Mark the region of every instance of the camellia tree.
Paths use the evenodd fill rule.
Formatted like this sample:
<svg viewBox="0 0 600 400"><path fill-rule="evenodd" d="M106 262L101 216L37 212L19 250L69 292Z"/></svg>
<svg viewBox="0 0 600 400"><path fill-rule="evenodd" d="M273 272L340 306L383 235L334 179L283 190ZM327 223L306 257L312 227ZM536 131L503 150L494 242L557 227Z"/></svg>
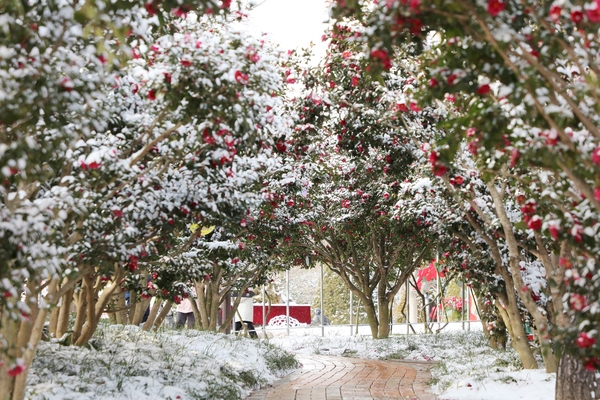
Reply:
<svg viewBox="0 0 600 400"><path fill-rule="evenodd" d="M121 289L142 280L141 267L147 262L162 260L169 252L183 254L201 234L188 228L197 221L221 219L225 223L231 209L245 209L257 199L246 189L269 163L273 135L285 126L275 109L283 83L277 61L278 54L262 42L205 20L201 23L190 17L161 26L164 19L183 18L192 7L175 9L174 4L115 2L105 11L86 6L79 9L58 2L49 14L44 6L7 6L3 17L0 93L2 97L2 169L5 179L2 189L3 235L2 296L2 362L0 368L1 398L23 398L27 367L32 361L49 309L62 299L65 306L74 294L77 313L73 335L74 344L87 344L110 298ZM61 307L51 318L51 333L64 333L69 307ZM173 300L185 290L177 285L165 294ZM113 32L99 40L89 32ZM213 4L226 9L230 2Z"/></svg>
<svg viewBox="0 0 600 400"><path fill-rule="evenodd" d="M389 334L391 301L415 269L435 251L437 238L429 228L434 215L429 212L429 204L413 202L412 193L398 194L402 181L418 177L421 172L430 173L424 157L416 158L415 153L423 154L407 136L408 123L412 129L426 131L428 124L426 118L415 120L397 118L397 105L401 100L394 95L394 88L402 86L405 78L399 73L390 74L382 84L361 73L360 44L346 39L360 34L360 26L348 26L338 35L333 36L325 67L308 70L301 80L305 86L301 98L295 101L298 117L298 124L292 137L278 147L286 153L287 169L278 178L265 182L265 197L271 201L256 218L258 239L280 256L300 265L320 261L339 276L364 306L374 338L386 338Z"/></svg>
<svg viewBox="0 0 600 400"><path fill-rule="evenodd" d="M334 13L337 17L350 16L366 20L371 29L369 37L370 58L379 70L387 69L385 61L393 56L393 46L410 43L418 54L421 70L419 90L413 93L418 103L451 102L458 112L441 122L448 133L440 143L440 166L447 165L460 143L466 140L478 161L489 173L484 177L490 188L503 186L505 182L493 180L496 171L503 171L501 181L508 176L520 182L529 205L523 222L531 229L557 241L565 241L569 251L556 251L559 266L566 268L564 282L554 282L567 287L569 325L560 328L562 358L557 383L557 398L590 398L598 383L597 378L599 344L597 340L599 280L597 276L598 242L596 223L600 205L598 197L599 140L597 105L598 40L596 34L600 14L597 2L575 2L565 3L491 0L480 3L467 1L437 2L379 1L366 13L358 1L335 2ZM516 241L511 240L511 271L518 267ZM510 222L503 217L502 228L508 239L512 235L507 228ZM490 189L497 206L500 192Z"/></svg>

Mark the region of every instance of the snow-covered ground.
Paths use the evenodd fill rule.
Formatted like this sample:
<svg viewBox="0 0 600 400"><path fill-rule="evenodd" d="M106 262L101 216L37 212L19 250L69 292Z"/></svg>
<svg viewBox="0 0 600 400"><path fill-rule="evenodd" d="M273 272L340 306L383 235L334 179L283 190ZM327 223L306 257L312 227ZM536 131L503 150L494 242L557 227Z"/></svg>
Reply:
<svg viewBox="0 0 600 400"><path fill-rule="evenodd" d="M490 349L481 331L449 331L434 335L395 335L385 340L373 340L367 335L349 336L349 327L328 327L323 338L320 329L293 329L287 337L286 330L268 331L269 340L254 340L193 330L167 330L157 333L142 332L138 327L104 325L99 329L89 349L42 342L28 379L28 398L53 400L82 399L238 399L245 398L252 389L272 382L293 370L297 365L292 354L307 353L377 359L433 360L439 362L432 372L432 387L440 399L481 400L511 399L546 400L554 399L555 374L547 374L542 370L520 370L518 357L513 350L497 351Z"/></svg>
<svg viewBox="0 0 600 400"><path fill-rule="evenodd" d="M273 382L297 367L297 362L292 355L267 342L191 330L169 330L159 333L147 333L134 326L101 326L92 341L91 349L41 342L28 379L27 399L63 400L72 399L130 399L134 400L155 399L238 399L246 397L252 389Z"/></svg>
<svg viewBox="0 0 600 400"><path fill-rule="evenodd" d="M447 331L436 335L395 335L385 340L373 340L367 336L355 336L327 335L323 337L311 335L283 337L274 337L270 342L294 353L323 354L375 359L433 360L439 362L432 370L432 388L440 399L475 400L504 400L509 399L550 400L554 399L555 374L548 374L543 370L521 370L518 356L510 347L505 351L496 351L489 347L481 331L458 331Z"/></svg>

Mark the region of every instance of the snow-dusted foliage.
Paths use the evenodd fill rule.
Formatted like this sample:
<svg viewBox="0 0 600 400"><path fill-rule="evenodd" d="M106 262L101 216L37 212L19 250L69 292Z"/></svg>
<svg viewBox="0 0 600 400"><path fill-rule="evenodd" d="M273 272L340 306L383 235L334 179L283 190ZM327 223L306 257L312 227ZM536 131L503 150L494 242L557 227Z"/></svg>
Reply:
<svg viewBox="0 0 600 400"><path fill-rule="evenodd" d="M244 215L263 201L256 187L261 175L276 166L275 138L284 135L291 123L284 117L280 96L285 84L280 68L280 54L268 43L231 28L225 20L187 12L198 6L228 9L230 2L203 1L176 8L175 2L147 3L116 1L103 10L87 3L78 8L63 2L35 2L21 8L11 5L2 16L0 71L1 122L0 169L4 176L2 188L2 261L0 265L2 358L1 385L7 396L22 397L24 378L13 379L30 364L50 307L62 300L67 309L74 294L78 313L73 332L73 343L82 344L88 341L112 295L126 288L142 292L148 273L170 265L179 274L160 290L162 296L174 300L187 290L179 283L204 275L207 253L193 250L204 225L238 226Z"/></svg>
<svg viewBox="0 0 600 400"><path fill-rule="evenodd" d="M579 357L584 367L592 372L600 368L598 335L600 290L597 265L600 253L597 223L600 210L599 168L600 122L596 108L598 93L596 79L599 69L597 27L600 22L598 2L548 2L488 0L475 2L387 1L369 2L369 7L363 9L363 2L351 0L334 3L332 11L337 18L350 17L358 18L370 28L364 38L368 46L367 54L376 73L389 69L395 45L411 49L418 63L416 88L408 94L419 107L431 106L448 108L448 114L437 124L445 133L438 141L432 166L436 175L446 175L455 153L466 144L490 193L496 218L489 221L497 226L499 236L506 239L511 274L517 284L525 283L522 291L516 288L528 309L533 310L538 288L552 298L548 311L556 329L551 335L570 353ZM533 259L543 264L545 271L541 270ZM548 285L541 284L545 273ZM530 282L533 275L541 277Z"/></svg>
<svg viewBox="0 0 600 400"><path fill-rule="evenodd" d="M391 72L380 82L362 73L361 44L351 39L361 34L361 26L348 25L338 34L332 32L332 40L324 66L296 72L290 70L290 77L302 76L303 89L292 104L297 113L297 124L293 135L278 147L286 155L284 171L276 177L265 182L264 196L270 201L255 218L256 240L296 265L312 266L316 262L322 262L339 275L366 307L374 337L388 337L389 302L420 263L432 256L438 242L446 237L434 234L433 227L437 211L429 196L415 196L411 191L426 186L430 171L420 148L421 141L432 134L428 127L435 116L426 113L399 116L400 88L410 80L406 71L398 69Z"/></svg>

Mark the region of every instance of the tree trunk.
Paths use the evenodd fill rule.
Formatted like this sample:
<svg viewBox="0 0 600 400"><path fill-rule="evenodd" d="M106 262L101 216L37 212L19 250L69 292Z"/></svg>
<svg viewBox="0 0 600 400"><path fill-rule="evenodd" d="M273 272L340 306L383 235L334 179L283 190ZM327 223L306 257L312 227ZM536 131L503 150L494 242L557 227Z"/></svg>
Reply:
<svg viewBox="0 0 600 400"><path fill-rule="evenodd" d="M524 369L537 369L538 366L530 346L521 316L515 301L511 302L508 296L502 296L498 293L497 297L501 303L507 303L504 310L501 305L497 307L511 337L511 346L518 353ZM511 286L508 286L508 290L512 290Z"/></svg>
<svg viewBox="0 0 600 400"><path fill-rule="evenodd" d="M363 304L365 311L367 315L368 323L369 323L373 339L378 339L379 331L379 322L376 311L375 307L371 299L367 299L368 301L363 300Z"/></svg>
<svg viewBox="0 0 600 400"><path fill-rule="evenodd" d="M210 321L208 306L210 303L207 298L207 294L209 290L204 282L196 282L196 291L198 299L198 305L200 316L199 325L204 329L208 329L209 325L209 319Z"/></svg>
<svg viewBox="0 0 600 400"><path fill-rule="evenodd" d="M172 302L167 300L163 306L163 307L159 314L154 323L154 329L157 330L162 324L172 307Z"/></svg>
<svg viewBox="0 0 600 400"><path fill-rule="evenodd" d="M76 306L76 316L72 334L71 342L74 343L78 339L81 334L85 322L86 314L85 310L86 308L86 297L83 288L75 295L74 299Z"/></svg>
<svg viewBox="0 0 600 400"><path fill-rule="evenodd" d="M596 371L590 371L585 369L581 361L568 354L564 353L559 363L556 381L556 400L589 400L598 399L597 395L600 394L600 374Z"/></svg>
<svg viewBox="0 0 600 400"><path fill-rule="evenodd" d="M149 306L151 299L149 298L147 299L142 299L137 304L135 313L130 324L138 326L142 323L143 317L145 313Z"/></svg>
<svg viewBox="0 0 600 400"><path fill-rule="evenodd" d="M71 289L63 296L59 312L56 329L56 337L60 338L68 331L69 323L69 319L71 312L71 308L73 301L74 289Z"/></svg>
<svg viewBox="0 0 600 400"><path fill-rule="evenodd" d="M116 302L115 300L117 310L119 310L114 313L116 314L117 324L125 325L127 322L127 313L125 297L125 293L124 291L120 291L120 292L116 294Z"/></svg>
<svg viewBox="0 0 600 400"><path fill-rule="evenodd" d="M379 322L378 333L378 339L384 339L389 337L390 329L390 309L389 304L390 302L386 300L378 299Z"/></svg>
<svg viewBox="0 0 600 400"><path fill-rule="evenodd" d="M155 298L155 301L152 307L148 317L142 328L142 330L147 331L149 331L152 327L153 326L159 311L162 302L159 300Z"/></svg>
<svg viewBox="0 0 600 400"><path fill-rule="evenodd" d="M516 238L513 229L513 225L509 218L502 200L502 196L498 191L493 182L488 182L487 184L499 219L503 228L510 257L509 262L509 266L512 278L506 279L505 274L502 275L507 285L512 281L512 286L518 294L524 305L531 315L539 332L538 336L540 343L543 358L547 372L556 372L557 368L556 358L552 352L548 327L548 320L542 313L536 302L531 299L530 290L525 284L520 273L520 266L521 256ZM510 286L506 289L510 300L512 297L512 292Z"/></svg>
<svg viewBox="0 0 600 400"><path fill-rule="evenodd" d="M10 362L7 358L2 355L2 365L0 365L0 400L10 400L12 395L14 384L14 378L10 377L7 372L9 368ZM7 318L7 313L3 313L2 320L2 327L0 330L3 339L10 344L16 344L18 337L18 329L19 325L18 321ZM16 348L13 347L8 349L8 355L12 357L17 357Z"/></svg>
<svg viewBox="0 0 600 400"><path fill-rule="evenodd" d="M57 329L58 321L61 305L60 305L56 307L53 307L51 313L50 312L50 317L48 329L49 335L52 337L58 337L57 333Z"/></svg>
<svg viewBox="0 0 600 400"><path fill-rule="evenodd" d="M101 295L98 297L96 290L90 285L87 291L88 304L87 309L87 320L81 331L81 335L73 343L78 346L85 346L89 341L95 332L96 330L102 315L112 295L119 286L119 282L125 275L124 270L116 264L115 267L115 275L111 284L107 285L103 290ZM84 277L84 281L91 282Z"/></svg>

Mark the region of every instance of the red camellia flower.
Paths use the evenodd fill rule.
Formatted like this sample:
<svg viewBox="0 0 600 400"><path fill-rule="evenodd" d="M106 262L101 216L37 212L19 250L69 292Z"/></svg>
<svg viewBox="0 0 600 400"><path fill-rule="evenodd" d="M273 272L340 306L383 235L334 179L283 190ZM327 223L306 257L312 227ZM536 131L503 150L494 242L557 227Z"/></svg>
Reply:
<svg viewBox="0 0 600 400"><path fill-rule="evenodd" d="M190 7L185 5L183 5L172 9L172 13L177 17L181 18L185 18L187 17L187 13L190 11Z"/></svg>
<svg viewBox="0 0 600 400"><path fill-rule="evenodd" d="M284 153L286 152L287 148L287 147L282 141L278 141L276 144L276 147L279 152Z"/></svg>
<svg viewBox="0 0 600 400"><path fill-rule="evenodd" d="M112 210L112 212L115 217L115 218L119 218L123 216L122 210L114 209L116 210Z"/></svg>
<svg viewBox="0 0 600 400"><path fill-rule="evenodd" d="M562 8L558 5L554 4L556 5L552 5L549 11L549 14L550 18L556 22L560 17L562 10Z"/></svg>
<svg viewBox="0 0 600 400"><path fill-rule="evenodd" d="M586 10L586 14L589 21L592 22L596 23L600 22L600 8L597 3L592 3L596 5L595 6L594 8Z"/></svg>
<svg viewBox="0 0 600 400"><path fill-rule="evenodd" d="M151 297L149 293L145 292L144 291L141 295L142 298L145 299L149 299Z"/></svg>
<svg viewBox="0 0 600 400"><path fill-rule="evenodd" d="M583 227L580 225L574 225L571 230L571 234L576 242L581 242L583 238Z"/></svg>
<svg viewBox="0 0 600 400"><path fill-rule="evenodd" d="M543 220L537 215L534 215L527 223L528 228L532 229L537 231L537 230L541 229Z"/></svg>
<svg viewBox="0 0 600 400"><path fill-rule="evenodd" d="M138 269L138 257L134 255L130 255L129 257L128 268L132 271L134 271Z"/></svg>
<svg viewBox="0 0 600 400"><path fill-rule="evenodd" d="M376 49L371 52L371 58L377 60L377 59L381 61L383 65L384 70L388 70L391 69L391 60L386 50L380 49Z"/></svg>
<svg viewBox="0 0 600 400"><path fill-rule="evenodd" d="M591 158L594 163L600 166L600 147L597 147L592 153Z"/></svg>
<svg viewBox="0 0 600 400"><path fill-rule="evenodd" d="M584 366L585 369L589 371L596 371L600 363L597 357L593 357L587 361Z"/></svg>
<svg viewBox="0 0 600 400"><path fill-rule="evenodd" d="M66 92L70 92L73 90L74 86L73 82L72 81L68 76L64 76L60 81L60 85Z"/></svg>
<svg viewBox="0 0 600 400"><path fill-rule="evenodd" d="M149 90L148 93L148 99L152 101L154 101L156 98L156 92L153 90Z"/></svg>
<svg viewBox="0 0 600 400"><path fill-rule="evenodd" d="M587 348L592 346L596 343L596 339L590 336L589 336L587 332L581 332L576 340L576 343L578 347L583 348Z"/></svg>
<svg viewBox="0 0 600 400"><path fill-rule="evenodd" d="M586 299L583 295L575 293L571 295L569 299L569 303L572 309L576 311L580 311L584 309L587 305Z"/></svg>
<svg viewBox="0 0 600 400"><path fill-rule="evenodd" d="M411 102L410 105L410 110L414 112L420 112L422 110L415 102Z"/></svg>
<svg viewBox="0 0 600 400"><path fill-rule="evenodd" d="M404 103L400 103L396 105L398 106L397 107L399 111L403 111L404 112L408 111L408 107Z"/></svg>
<svg viewBox="0 0 600 400"><path fill-rule="evenodd" d="M516 199L518 204L523 204L525 202L526 198L526 196L522 194L519 194Z"/></svg>
<svg viewBox="0 0 600 400"><path fill-rule="evenodd" d="M521 207L521 211L523 214L530 215L535 214L536 210L536 205L535 201L531 200L529 200Z"/></svg>
<svg viewBox="0 0 600 400"><path fill-rule="evenodd" d="M420 19L414 18L409 18L407 21L409 28L409 32L413 34L413 35L417 35L421 32L422 28L422 22Z"/></svg>
<svg viewBox="0 0 600 400"><path fill-rule="evenodd" d="M205 129L203 133L203 139L204 143L209 144L214 144L216 140L215 139L213 135L207 130L209 129Z"/></svg>
<svg viewBox="0 0 600 400"><path fill-rule="evenodd" d="M484 84L477 89L477 93L480 95L484 95L488 93L491 89L489 85L490 84Z"/></svg>
<svg viewBox="0 0 600 400"><path fill-rule="evenodd" d="M173 298L173 300L176 304L180 304L182 300L182 299L179 295L175 295Z"/></svg>
<svg viewBox="0 0 600 400"><path fill-rule="evenodd" d="M185 55L181 60L181 64L185 67L189 67L193 64L191 56L187 55Z"/></svg>
<svg viewBox="0 0 600 400"><path fill-rule="evenodd" d="M432 87L438 86L437 85L438 83L436 79L434 78L430 78L429 82L429 86Z"/></svg>
<svg viewBox="0 0 600 400"><path fill-rule="evenodd" d="M226 9L230 7L231 3L232 0L223 0L221 6L219 6L223 9Z"/></svg>
<svg viewBox="0 0 600 400"><path fill-rule="evenodd" d="M20 362L22 363L18 363L11 367L7 372L7 373L10 377L14 377L24 372L26 368L25 367L24 363Z"/></svg>
<svg viewBox="0 0 600 400"><path fill-rule="evenodd" d="M360 79L359 81L359 77L355 76L353 76L351 80L351 85L355 87L359 85Z"/></svg>
<svg viewBox="0 0 600 400"><path fill-rule="evenodd" d="M153 3L151 1L150 3L146 3L144 6L150 16L156 15L157 13L157 11Z"/></svg>
<svg viewBox="0 0 600 400"><path fill-rule="evenodd" d="M342 200L341 204L342 208L349 208L351 203L350 200L346 199Z"/></svg>
<svg viewBox="0 0 600 400"><path fill-rule="evenodd" d="M583 14L581 10L573 10L570 15L572 21L576 24L580 23L583 19Z"/></svg>
<svg viewBox="0 0 600 400"><path fill-rule="evenodd" d="M240 226L245 227L247 226L247 221L246 219L242 219L240 222Z"/></svg>
<svg viewBox="0 0 600 400"><path fill-rule="evenodd" d="M490 15L494 17L496 16L502 11L506 8L506 3L503 2L499 0L489 0L487 10Z"/></svg>
<svg viewBox="0 0 600 400"><path fill-rule="evenodd" d="M452 74L448 76L447 80L448 84L452 85L457 78L457 75L456 74Z"/></svg>
<svg viewBox="0 0 600 400"><path fill-rule="evenodd" d="M515 166L518 159L520 155L518 150L517 148L513 148L511 151L510 158L510 167L512 168Z"/></svg>
<svg viewBox="0 0 600 400"><path fill-rule="evenodd" d="M455 184L460 186L461 185L464 183L464 178L461 176L456 176L454 179Z"/></svg>
<svg viewBox="0 0 600 400"><path fill-rule="evenodd" d="M594 198L598 201L600 202L600 187L597 187L594 191Z"/></svg>
<svg viewBox="0 0 600 400"><path fill-rule="evenodd" d="M435 176L440 176L444 175L447 171L447 167L442 164L436 164L432 167L432 171Z"/></svg>
<svg viewBox="0 0 600 400"><path fill-rule="evenodd" d="M242 71L237 70L234 75L235 79L237 82L242 84L245 85L248 83L248 75L241 72Z"/></svg>
<svg viewBox="0 0 600 400"><path fill-rule="evenodd" d="M555 223L551 223L548 228L549 230L550 235L552 236L554 240L558 240L559 226Z"/></svg>

